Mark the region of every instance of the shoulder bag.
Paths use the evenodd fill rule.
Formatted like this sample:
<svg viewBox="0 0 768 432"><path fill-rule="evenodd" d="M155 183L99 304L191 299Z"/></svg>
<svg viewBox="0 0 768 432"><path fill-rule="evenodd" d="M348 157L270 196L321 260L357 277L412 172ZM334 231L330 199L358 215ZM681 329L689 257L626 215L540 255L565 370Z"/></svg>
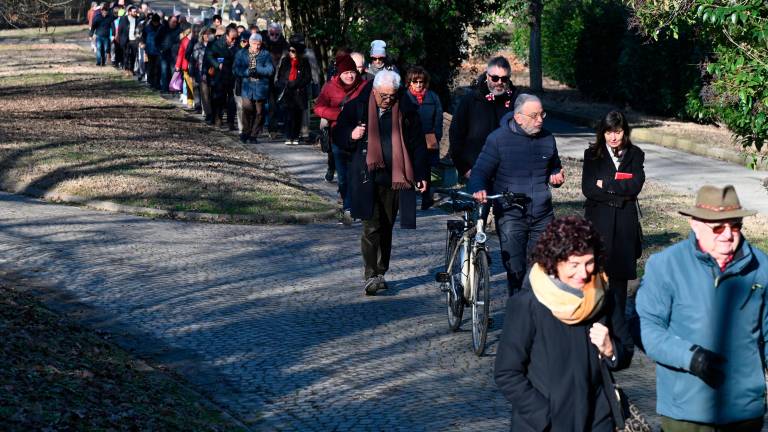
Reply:
<svg viewBox="0 0 768 432"><path fill-rule="evenodd" d="M602 358L598 357L600 366L603 384L603 389L608 399L616 431L633 432L651 432L652 429L647 421L642 415L636 405L632 404L620 386L616 384L612 375Z"/></svg>

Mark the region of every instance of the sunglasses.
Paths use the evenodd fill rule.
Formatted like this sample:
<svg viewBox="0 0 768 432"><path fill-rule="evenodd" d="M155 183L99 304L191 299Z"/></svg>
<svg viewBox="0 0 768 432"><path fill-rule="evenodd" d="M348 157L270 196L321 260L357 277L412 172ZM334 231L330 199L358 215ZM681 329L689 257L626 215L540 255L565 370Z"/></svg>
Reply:
<svg viewBox="0 0 768 432"><path fill-rule="evenodd" d="M490 75L489 73L488 78L492 79L490 80L495 83L500 81L501 79L501 82L506 83L510 81L510 77L508 76L504 76Z"/></svg>
<svg viewBox="0 0 768 432"><path fill-rule="evenodd" d="M292 48L288 50L290 51L289 52L295 53L297 52L296 49Z"/></svg>
<svg viewBox="0 0 768 432"><path fill-rule="evenodd" d="M371 57L371 61L374 62L383 62L385 61L385 57Z"/></svg>
<svg viewBox="0 0 768 432"><path fill-rule="evenodd" d="M719 235L723 233L726 229L726 227L729 227L732 233L737 233L741 232L742 226L742 222L727 222L724 223L712 225L708 223L703 223L709 228L710 228L715 235Z"/></svg>
<svg viewBox="0 0 768 432"><path fill-rule="evenodd" d="M411 83L414 84L423 84L426 82L423 80L411 80Z"/></svg>

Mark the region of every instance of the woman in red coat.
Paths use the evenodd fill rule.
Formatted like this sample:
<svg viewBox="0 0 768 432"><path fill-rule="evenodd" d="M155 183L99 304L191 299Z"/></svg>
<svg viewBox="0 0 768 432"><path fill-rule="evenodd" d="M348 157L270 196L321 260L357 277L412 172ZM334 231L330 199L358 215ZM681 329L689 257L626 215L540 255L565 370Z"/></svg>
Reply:
<svg viewBox="0 0 768 432"><path fill-rule="evenodd" d="M332 131L344 105L359 95L364 86L362 79L351 56L346 54L337 57L335 61L336 67L336 74L323 87L315 102L314 113L328 122L329 131L328 136L332 136ZM347 173L351 155L331 142L332 152L337 173L338 191L343 201L344 216L343 220L346 225L351 224L350 201L347 192Z"/></svg>
<svg viewBox="0 0 768 432"><path fill-rule="evenodd" d="M193 36L192 28L188 26L181 32L180 39L181 39L176 61L175 68L177 72L183 73L183 78L187 87L186 102L189 108L194 108L194 82L189 71L189 63L186 54L188 46Z"/></svg>

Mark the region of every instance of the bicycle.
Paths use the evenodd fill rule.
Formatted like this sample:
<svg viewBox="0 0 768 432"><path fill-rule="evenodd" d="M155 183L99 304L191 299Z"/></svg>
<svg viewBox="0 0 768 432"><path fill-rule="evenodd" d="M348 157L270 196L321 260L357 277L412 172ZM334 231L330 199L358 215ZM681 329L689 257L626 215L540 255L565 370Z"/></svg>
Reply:
<svg viewBox="0 0 768 432"><path fill-rule="evenodd" d="M442 292L446 292L446 303L449 328L456 332L461 326L465 306L472 306L472 345L474 353L479 356L483 355L486 343L490 308L490 290L489 251L486 244L485 219L478 216L484 213L485 207L493 201L503 199L508 206L523 209L528 200L526 194L516 193L505 193L487 196L484 204L475 201L473 195L459 190L449 189L436 189L435 193L450 196L453 212L462 212L462 220L447 220L447 234L444 271L437 273L435 278Z"/></svg>

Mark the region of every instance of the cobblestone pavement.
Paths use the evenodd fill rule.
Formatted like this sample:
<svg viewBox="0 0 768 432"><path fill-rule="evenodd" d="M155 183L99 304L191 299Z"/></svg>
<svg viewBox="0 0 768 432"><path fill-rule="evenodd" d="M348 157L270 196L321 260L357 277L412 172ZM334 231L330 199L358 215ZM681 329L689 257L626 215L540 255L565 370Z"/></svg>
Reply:
<svg viewBox="0 0 768 432"><path fill-rule="evenodd" d="M442 259L446 215L434 210L421 214L417 231L396 230L389 291L377 297L364 297L361 287L361 260L359 256L359 225L348 228L336 224L265 226L214 225L160 221L52 204L0 193L0 264L23 271L21 276L48 283L99 317L91 323L139 338L138 350L178 370L203 393L258 430L507 430L509 405L496 389L492 379L492 364L503 320L504 276L493 240L492 287L494 328L489 335L487 355L479 359L472 352L467 322L458 333L448 332L443 300L432 278ZM284 161L285 169L303 180L320 179L325 170L321 153L308 146L287 148L281 144L258 144L257 149ZM652 413L654 383L649 361L638 355L635 368L618 378L645 412ZM334 185L314 182L325 193L332 197Z"/></svg>

